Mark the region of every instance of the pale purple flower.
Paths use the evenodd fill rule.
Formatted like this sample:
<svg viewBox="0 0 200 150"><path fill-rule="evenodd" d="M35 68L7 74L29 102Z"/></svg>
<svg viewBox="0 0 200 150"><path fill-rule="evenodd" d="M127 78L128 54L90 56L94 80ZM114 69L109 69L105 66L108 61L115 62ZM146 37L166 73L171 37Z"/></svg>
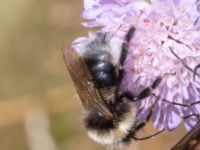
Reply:
<svg viewBox="0 0 200 150"><path fill-rule="evenodd" d="M154 94L143 100L137 102L138 110L142 110L139 116L140 120L144 120L151 109L155 110L151 118L155 128L161 129L165 127L170 131L171 131L180 125L181 121L184 120L185 127L189 131L199 120L198 116L200 113L200 104L185 107L164 101L166 100L181 104L189 104L200 101L200 78L197 74L195 81L193 79L193 71L196 65L200 64L200 0L127 0L84 0L84 10L81 17L90 20L82 24L87 27L91 27L102 26L101 32L111 32L117 39L122 40L129 27L133 25L136 27L136 32L131 42L128 56L124 67L127 72L122 85L121 91L129 90L135 94L145 87L150 86L157 76L162 76L162 81L158 87L152 91ZM75 43L79 43L87 38L79 38Z"/></svg>

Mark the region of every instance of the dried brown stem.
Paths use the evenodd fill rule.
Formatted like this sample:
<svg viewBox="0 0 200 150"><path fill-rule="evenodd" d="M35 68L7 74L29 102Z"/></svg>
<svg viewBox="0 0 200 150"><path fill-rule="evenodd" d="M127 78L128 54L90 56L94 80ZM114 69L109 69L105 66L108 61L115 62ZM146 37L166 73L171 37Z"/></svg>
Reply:
<svg viewBox="0 0 200 150"><path fill-rule="evenodd" d="M200 122L196 124L191 131L184 136L173 148L170 149L173 150L200 150Z"/></svg>

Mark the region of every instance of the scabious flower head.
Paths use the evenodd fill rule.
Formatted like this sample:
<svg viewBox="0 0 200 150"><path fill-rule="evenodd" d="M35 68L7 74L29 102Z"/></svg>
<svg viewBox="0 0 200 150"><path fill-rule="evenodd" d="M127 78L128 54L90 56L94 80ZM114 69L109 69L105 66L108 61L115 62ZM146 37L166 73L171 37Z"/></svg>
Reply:
<svg viewBox="0 0 200 150"><path fill-rule="evenodd" d="M140 101L136 102L139 114L138 118L141 120L145 120L145 119L152 109L153 113L151 119L155 128L161 129L165 127L170 131L179 126L183 119L185 126L188 131L199 121L200 108L200 104L193 105L184 107L183 105L195 103L200 101L200 78L198 74L193 81L194 69L200 62L200 0L137 0L84 0L84 10L82 13L82 17L89 20L89 21L83 23L84 26L91 27L102 26L101 32L110 32L114 34L114 37L122 40L129 27L133 25L136 27L136 31L131 41L129 51L124 68L126 72L121 88L121 91L130 91L134 94L138 94L143 88L150 86L158 76L162 77L162 82L155 88L150 96ZM79 42L86 38L81 38L75 42ZM174 103L183 104L182 106Z"/></svg>

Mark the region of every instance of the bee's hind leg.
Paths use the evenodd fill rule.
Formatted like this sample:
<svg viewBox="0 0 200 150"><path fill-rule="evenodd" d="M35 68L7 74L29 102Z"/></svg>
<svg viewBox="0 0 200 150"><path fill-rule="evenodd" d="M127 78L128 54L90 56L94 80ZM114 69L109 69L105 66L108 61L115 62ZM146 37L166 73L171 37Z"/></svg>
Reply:
<svg viewBox="0 0 200 150"><path fill-rule="evenodd" d="M147 116L145 120L145 121L138 123L138 125L136 127L136 131L142 129L147 123L148 121L149 123L150 118L151 118L153 113L153 109L155 105L160 98L157 96L154 95L154 94L152 95L156 97L155 103L150 107L150 109L149 114ZM154 137L158 135L164 131L166 130L164 129L161 130L156 132L155 132L148 136L142 137L135 137L133 134L132 138L136 140L146 140Z"/></svg>

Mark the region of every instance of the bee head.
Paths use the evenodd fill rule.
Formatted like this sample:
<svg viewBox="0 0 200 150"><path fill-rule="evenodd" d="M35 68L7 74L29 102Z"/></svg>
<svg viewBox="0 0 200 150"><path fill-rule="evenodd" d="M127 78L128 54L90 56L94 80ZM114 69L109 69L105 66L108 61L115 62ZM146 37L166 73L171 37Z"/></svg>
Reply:
<svg viewBox="0 0 200 150"><path fill-rule="evenodd" d="M131 136L128 134L135 128L136 120L136 114L135 107L130 106L133 104L121 102L119 103L114 105L113 108L114 108L112 112L114 117L109 119L94 110L88 111L84 121L85 121L85 125L88 130L88 134L90 138L91 138L95 141L101 144L106 145L112 146L118 144L116 145L123 144L124 139L127 139L127 136Z"/></svg>

